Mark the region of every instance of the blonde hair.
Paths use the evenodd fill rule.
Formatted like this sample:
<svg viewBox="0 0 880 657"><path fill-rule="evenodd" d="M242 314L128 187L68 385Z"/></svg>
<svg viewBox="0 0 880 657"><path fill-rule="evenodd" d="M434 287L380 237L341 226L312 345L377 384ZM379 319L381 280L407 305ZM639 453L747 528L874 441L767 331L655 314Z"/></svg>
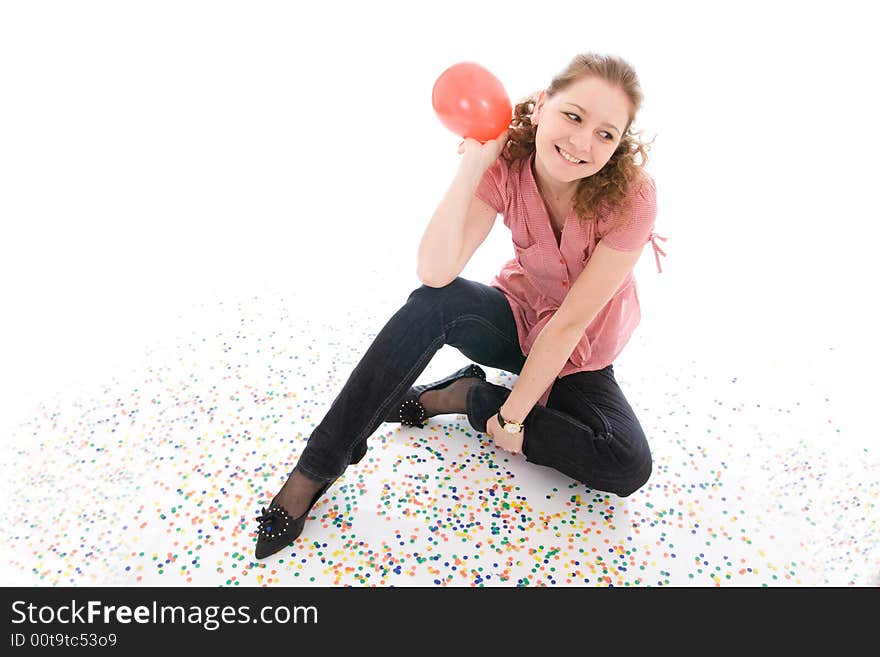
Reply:
<svg viewBox="0 0 880 657"><path fill-rule="evenodd" d="M591 53L577 54L565 69L553 78L546 92L549 99L584 77L597 77L622 90L630 101L630 116L619 143L608 162L596 174L579 180L574 199L574 210L581 221L588 221L612 209L623 210L632 184L642 178L641 171L647 163L647 154L652 143L644 143L638 137L643 131L633 132L631 127L643 101L643 95L636 72L628 62L616 56ZM531 123L537 93L521 99L515 106L509 129L509 138L501 156L509 163L527 158L534 152L537 127ZM636 155L640 155L640 161L636 162ZM617 221L607 229L616 227ZM621 218L627 213L620 212Z"/></svg>

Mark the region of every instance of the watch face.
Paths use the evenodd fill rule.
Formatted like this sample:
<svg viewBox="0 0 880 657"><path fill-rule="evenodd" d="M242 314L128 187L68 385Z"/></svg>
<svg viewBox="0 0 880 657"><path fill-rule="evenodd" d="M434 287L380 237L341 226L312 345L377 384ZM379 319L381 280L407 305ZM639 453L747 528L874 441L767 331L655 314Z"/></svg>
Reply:
<svg viewBox="0 0 880 657"><path fill-rule="evenodd" d="M519 433L519 429L516 425L510 424L505 424L504 429L509 433L514 434Z"/></svg>

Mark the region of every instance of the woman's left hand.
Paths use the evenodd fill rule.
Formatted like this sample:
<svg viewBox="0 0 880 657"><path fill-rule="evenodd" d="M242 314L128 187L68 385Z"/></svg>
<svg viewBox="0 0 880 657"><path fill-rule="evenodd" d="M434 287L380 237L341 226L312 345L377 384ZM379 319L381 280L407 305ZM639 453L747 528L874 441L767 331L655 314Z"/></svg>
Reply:
<svg viewBox="0 0 880 657"><path fill-rule="evenodd" d="M487 423L487 433L493 437L496 446L515 455L521 453L525 430L515 434L508 433L501 427L496 414L490 417Z"/></svg>

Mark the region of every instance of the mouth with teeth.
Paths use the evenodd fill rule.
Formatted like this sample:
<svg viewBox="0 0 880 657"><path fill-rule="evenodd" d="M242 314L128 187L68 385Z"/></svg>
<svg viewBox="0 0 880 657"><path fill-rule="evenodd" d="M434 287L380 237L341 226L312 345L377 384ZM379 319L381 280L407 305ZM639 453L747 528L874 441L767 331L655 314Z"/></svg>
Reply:
<svg viewBox="0 0 880 657"><path fill-rule="evenodd" d="M554 146L556 150L564 160L570 164L574 165L578 165L586 163L585 161L574 158L571 154L557 146Z"/></svg>

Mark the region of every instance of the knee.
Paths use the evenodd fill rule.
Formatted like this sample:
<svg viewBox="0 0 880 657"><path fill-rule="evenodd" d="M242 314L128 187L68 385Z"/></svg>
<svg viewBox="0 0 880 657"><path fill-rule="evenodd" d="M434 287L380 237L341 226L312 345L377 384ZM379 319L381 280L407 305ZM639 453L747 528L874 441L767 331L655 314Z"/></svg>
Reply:
<svg viewBox="0 0 880 657"><path fill-rule="evenodd" d="M632 469L628 469L626 475L622 477L616 483L614 493L620 497L627 497L634 493L647 483L650 478L652 471L652 458L649 450L646 448L644 453L636 463L634 463Z"/></svg>
<svg viewBox="0 0 880 657"><path fill-rule="evenodd" d="M425 284L412 291L407 300L407 304L413 304L428 309L437 309L447 305L449 301L462 293L466 286L465 281L458 276L454 280L443 286L435 287Z"/></svg>
<svg viewBox="0 0 880 657"><path fill-rule="evenodd" d="M457 277L444 285L432 285L424 284L417 288L411 293L411 297L415 296L419 298L425 297L440 296L447 294L451 291L461 288L464 284L464 279Z"/></svg>

